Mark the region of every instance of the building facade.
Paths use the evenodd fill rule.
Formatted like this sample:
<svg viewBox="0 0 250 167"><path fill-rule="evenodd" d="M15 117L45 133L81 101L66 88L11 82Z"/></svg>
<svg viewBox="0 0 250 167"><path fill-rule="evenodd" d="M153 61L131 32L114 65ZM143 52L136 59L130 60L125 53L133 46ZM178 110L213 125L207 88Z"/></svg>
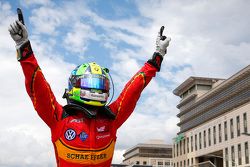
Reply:
<svg viewBox="0 0 250 167"><path fill-rule="evenodd" d="M124 154L124 158L123 163L129 166L143 166L162 167L171 167L172 165L172 145L168 145L166 144L161 140L152 140L146 143L137 144L137 145L127 150Z"/></svg>
<svg viewBox="0 0 250 167"><path fill-rule="evenodd" d="M180 128L173 145L173 161L174 167L183 167L198 166L205 163L220 167L230 167L234 166L241 167L245 167L250 166L249 150L250 144L250 136L248 136L250 131L250 66L248 66L226 80L214 78L190 77L175 89L173 93L181 98L181 100L177 107L180 111L178 115L181 121L177 124Z"/></svg>

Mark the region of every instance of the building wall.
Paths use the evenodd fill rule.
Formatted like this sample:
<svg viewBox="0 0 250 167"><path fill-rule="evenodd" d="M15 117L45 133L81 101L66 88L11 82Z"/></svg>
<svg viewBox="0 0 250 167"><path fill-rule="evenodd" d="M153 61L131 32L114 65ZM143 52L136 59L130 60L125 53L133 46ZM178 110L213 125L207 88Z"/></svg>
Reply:
<svg viewBox="0 0 250 167"><path fill-rule="evenodd" d="M130 166L137 165L152 165L154 167L173 167L171 166L172 164L172 158L157 158L143 157L135 156L123 162L125 164Z"/></svg>
<svg viewBox="0 0 250 167"><path fill-rule="evenodd" d="M247 163L250 167L250 162L245 159L246 156L245 151L245 144L247 144L248 148L247 152L249 160L250 136L246 136L241 134L245 131L244 126L243 116L246 115L247 125L247 132L250 132L250 102L247 103L226 113L216 118L187 131L184 134L185 138L180 142L174 144L173 153L173 159L175 167L181 167L193 165L198 163L198 157L215 157L223 159L224 167L228 161L228 167L234 165L234 161L237 165L237 167L244 167ZM239 121L240 133L238 137L237 133L237 118ZM225 138L225 121L227 125L227 141ZM239 159L238 153L239 145L241 150L241 160ZM197 150L195 150L195 135L197 139ZM232 149L235 153L234 159L232 162ZM193 152L191 149L192 145L191 138L193 138ZM232 126L233 132L233 137L231 137L231 128ZM224 158L226 157L226 148L228 152L228 158ZM221 139L219 139L219 133L221 130ZM211 144L209 144L209 135L211 138ZM231 126L231 122L234 124ZM210 135L208 134L210 130ZM241 166L239 162L241 161Z"/></svg>
<svg viewBox="0 0 250 167"><path fill-rule="evenodd" d="M131 167L134 165L141 165L157 167L170 167L172 164L172 145L169 145L164 142L164 140L154 139L148 141L144 143L140 143L128 149L123 155L124 157L123 164L129 165Z"/></svg>

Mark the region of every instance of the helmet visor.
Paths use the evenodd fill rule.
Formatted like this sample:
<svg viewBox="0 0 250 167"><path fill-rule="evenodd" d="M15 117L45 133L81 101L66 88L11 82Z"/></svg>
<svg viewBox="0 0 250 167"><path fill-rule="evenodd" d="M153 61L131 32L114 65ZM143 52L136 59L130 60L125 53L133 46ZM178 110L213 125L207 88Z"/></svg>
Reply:
<svg viewBox="0 0 250 167"><path fill-rule="evenodd" d="M95 74L87 74L85 75L84 75L79 78L78 79L76 87L79 87L85 89L95 89L107 91L109 90L109 80L106 76Z"/></svg>

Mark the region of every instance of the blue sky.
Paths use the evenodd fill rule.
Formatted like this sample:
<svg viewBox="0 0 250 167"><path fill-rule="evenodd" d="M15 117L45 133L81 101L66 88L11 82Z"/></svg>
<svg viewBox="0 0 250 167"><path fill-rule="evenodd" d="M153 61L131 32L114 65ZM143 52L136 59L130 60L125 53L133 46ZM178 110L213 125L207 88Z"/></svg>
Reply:
<svg viewBox="0 0 250 167"><path fill-rule="evenodd" d="M5 135L0 135L0 166L55 166L54 151L51 143L49 130L36 114L24 88L24 78L19 64L16 60L15 45L8 32L8 27L16 18L16 7L22 8L34 52L46 78L60 103L65 105L65 101L61 97L67 85L67 80L71 71L79 64L86 62L94 61L110 69L115 85L115 97L117 97L125 84L134 74L153 54L155 47L155 40L158 30L163 24L166 28L164 33L172 39L168 49L168 53L163 62L162 69L146 88L134 112L127 122L122 126L117 135L118 139L113 160L114 164L122 161L122 155L125 150L139 143L154 139L161 139L170 145L178 130L177 105L180 99L171 93L177 86L191 76L227 78L249 64L250 60L250 31L249 12L250 1L238 0L206 1L200 0L196 1L146 0L135 1L129 0L119 1L115 0L63 1L41 0L33 1L29 0L11 1L0 1L0 77L5 79L0 88L2 93L0 97L1 104L0 133ZM40 161L35 160L39 155Z"/></svg>

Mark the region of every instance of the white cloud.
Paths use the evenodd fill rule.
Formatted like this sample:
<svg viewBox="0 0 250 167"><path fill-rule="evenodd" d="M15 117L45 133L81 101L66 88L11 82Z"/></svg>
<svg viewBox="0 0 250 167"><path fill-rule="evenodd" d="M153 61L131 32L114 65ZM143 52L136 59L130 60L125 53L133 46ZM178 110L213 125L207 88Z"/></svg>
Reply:
<svg viewBox="0 0 250 167"><path fill-rule="evenodd" d="M250 31L246 30L250 23L245 21L250 13L247 7L249 2L230 0L231 1L191 1L187 2L177 1L151 1L147 1L147 3L142 3L138 1L138 7L142 15L152 19L154 26L166 25L169 34L172 38L169 49L168 62L167 66L176 67L186 64L190 65L194 75L214 77L228 77L248 64L249 60L248 52L249 50L249 38L248 38ZM236 61L240 63L235 64L232 68L232 62ZM185 79L190 76L188 76L180 79ZM247 60L244 62L240 61L242 60Z"/></svg>
<svg viewBox="0 0 250 167"><path fill-rule="evenodd" d="M117 149L115 149L113 158L112 163L115 164L120 164L121 163L123 159L123 155L125 152L125 150Z"/></svg>
<svg viewBox="0 0 250 167"><path fill-rule="evenodd" d="M88 40L92 38L92 39L96 38L96 36L94 32L92 32L91 27L87 25L78 22L74 24L72 28L73 29L72 31L67 33L63 42L66 49L72 52L78 53L79 54L83 54L87 48L87 44Z"/></svg>
<svg viewBox="0 0 250 167"><path fill-rule="evenodd" d="M0 133L6 135L1 135L0 141L0 145L4 147L0 151L1 156L0 161L0 166L16 166L17 164L21 167L35 166L39 167L48 166L55 166L55 158L54 153L51 147L53 147L52 143L49 143L48 140L43 137L48 137L48 131L44 131L43 132L44 128L25 125L17 125L19 126L3 129L5 130L0 130ZM37 133L38 129L41 134ZM39 159L39 161L36 160Z"/></svg>
<svg viewBox="0 0 250 167"><path fill-rule="evenodd" d="M29 1L25 0L18 0L21 2L19 3L26 7L27 6L28 7L34 5L45 5L43 6L51 5L52 4L51 0L41 0L31 1L27 0Z"/></svg>
<svg viewBox="0 0 250 167"><path fill-rule="evenodd" d="M39 34L41 33L50 35L54 36L58 34L59 33L57 28L61 25L64 20L64 14L58 10L54 10L53 8L44 7L40 7L33 11L32 10L32 15L30 18L30 20L34 27L34 31L32 32Z"/></svg>

